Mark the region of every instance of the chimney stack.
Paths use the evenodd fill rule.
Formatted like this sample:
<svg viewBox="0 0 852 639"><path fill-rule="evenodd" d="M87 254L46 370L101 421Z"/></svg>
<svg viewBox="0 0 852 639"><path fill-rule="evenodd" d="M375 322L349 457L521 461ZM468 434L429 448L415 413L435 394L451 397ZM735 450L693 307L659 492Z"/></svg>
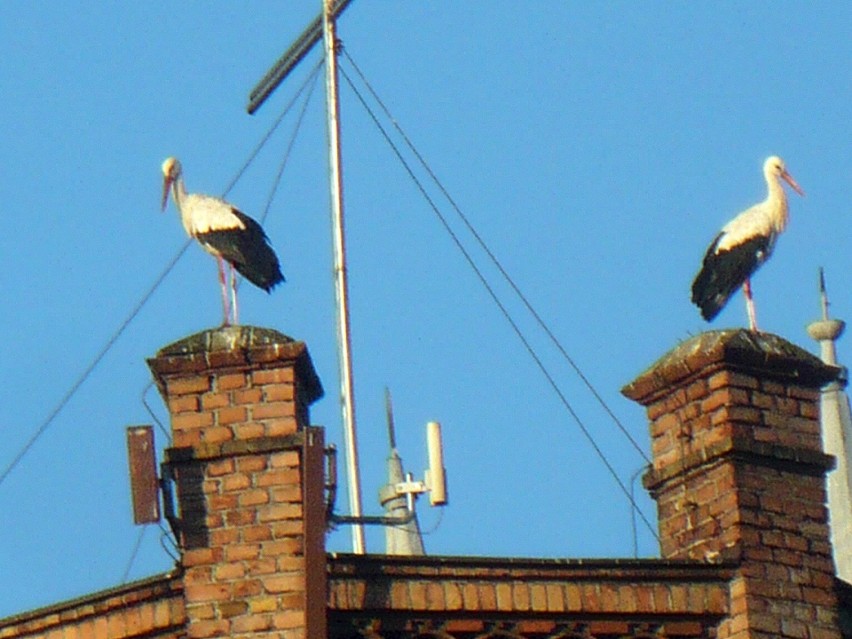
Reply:
<svg viewBox="0 0 852 639"><path fill-rule="evenodd" d="M657 502L663 558L737 561L739 568L731 587L731 617L720 626L719 637L840 637L836 616L837 603L826 505L825 473L833 467L833 458L822 452L819 418L820 387L835 379L839 371L777 336L741 330L706 332L682 343L622 390L624 394L647 408L652 444L653 463L643 481Z"/></svg>
<svg viewBox="0 0 852 639"><path fill-rule="evenodd" d="M309 426L309 407L323 392L305 345L271 329L236 326L201 332L161 349L148 363L171 415L172 445L164 455L175 482L179 511L177 518L189 637L283 637L303 639L326 639L325 604L325 560L324 449L322 429Z"/></svg>

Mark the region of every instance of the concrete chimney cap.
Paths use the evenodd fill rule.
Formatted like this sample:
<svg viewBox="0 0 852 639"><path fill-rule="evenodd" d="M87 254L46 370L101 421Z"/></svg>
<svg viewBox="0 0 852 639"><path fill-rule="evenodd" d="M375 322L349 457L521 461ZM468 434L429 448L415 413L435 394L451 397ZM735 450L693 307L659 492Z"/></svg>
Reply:
<svg viewBox="0 0 852 639"><path fill-rule="evenodd" d="M621 392L627 397L644 405L650 404L661 394L672 388L691 381L700 371L713 370L724 367L780 381L793 381L800 386L817 389L836 379L841 370L825 364L816 356L776 335L740 329L726 329L701 333L683 342L661 358L632 382L623 387Z"/></svg>
<svg viewBox="0 0 852 639"><path fill-rule="evenodd" d="M273 329L251 326L241 326L237 325L205 330L186 337L163 347L157 353L157 357L164 357L188 355L238 349L245 349L278 344L287 344L296 343L295 339Z"/></svg>
<svg viewBox="0 0 852 639"><path fill-rule="evenodd" d="M164 379L175 375L196 374L214 370L267 368L289 362L295 367L297 375L301 381L301 391L304 395L304 400L309 404L323 396L323 389L305 344L273 329L242 325L209 329L186 337L160 349L154 358L147 359L161 393L164 393Z"/></svg>

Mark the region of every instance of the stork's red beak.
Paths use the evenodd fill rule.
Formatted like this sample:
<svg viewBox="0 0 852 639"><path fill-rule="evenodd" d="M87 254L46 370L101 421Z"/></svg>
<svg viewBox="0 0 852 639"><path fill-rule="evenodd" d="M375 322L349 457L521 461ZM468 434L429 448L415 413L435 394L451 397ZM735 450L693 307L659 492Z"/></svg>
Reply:
<svg viewBox="0 0 852 639"><path fill-rule="evenodd" d="M161 210L165 212L168 202L169 192L173 179L171 176L164 176Z"/></svg>
<svg viewBox="0 0 852 639"><path fill-rule="evenodd" d="M804 192L788 172L784 171L781 176L791 187L791 188L801 196L805 196Z"/></svg>

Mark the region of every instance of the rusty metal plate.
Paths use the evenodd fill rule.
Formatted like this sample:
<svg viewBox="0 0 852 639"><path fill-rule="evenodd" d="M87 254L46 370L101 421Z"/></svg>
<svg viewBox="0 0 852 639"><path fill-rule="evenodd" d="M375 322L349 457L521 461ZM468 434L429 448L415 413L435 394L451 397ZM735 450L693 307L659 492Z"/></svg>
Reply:
<svg viewBox="0 0 852 639"><path fill-rule="evenodd" d="M134 521L138 525L160 522L160 512L158 486L158 479L156 469L156 453L154 443L153 427L149 425L131 426L127 428L127 443Z"/></svg>

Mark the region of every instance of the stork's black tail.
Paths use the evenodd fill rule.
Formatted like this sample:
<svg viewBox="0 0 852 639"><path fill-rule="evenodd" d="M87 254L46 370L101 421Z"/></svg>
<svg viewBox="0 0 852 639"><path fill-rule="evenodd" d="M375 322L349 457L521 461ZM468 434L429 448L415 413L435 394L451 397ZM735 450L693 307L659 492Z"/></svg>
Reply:
<svg viewBox="0 0 852 639"><path fill-rule="evenodd" d="M246 232L243 236L239 252L245 259L233 262L238 272L251 282L268 293L277 285L286 281L280 269L279 261L262 227L255 220L245 215L243 221L246 226Z"/></svg>
<svg viewBox="0 0 852 639"><path fill-rule="evenodd" d="M269 293L277 285L285 281L278 259L262 227L252 218L234 209L233 213L239 218L244 227L239 233L232 230L212 231L198 237L200 241L213 247L244 277L258 287Z"/></svg>
<svg viewBox="0 0 852 639"><path fill-rule="evenodd" d="M716 317L739 287L751 276L768 256L769 238L762 236L756 236L725 250L717 251L717 247L722 235L721 233L711 245L704 257L701 269L693 281L691 301L699 307L703 319L710 321Z"/></svg>

